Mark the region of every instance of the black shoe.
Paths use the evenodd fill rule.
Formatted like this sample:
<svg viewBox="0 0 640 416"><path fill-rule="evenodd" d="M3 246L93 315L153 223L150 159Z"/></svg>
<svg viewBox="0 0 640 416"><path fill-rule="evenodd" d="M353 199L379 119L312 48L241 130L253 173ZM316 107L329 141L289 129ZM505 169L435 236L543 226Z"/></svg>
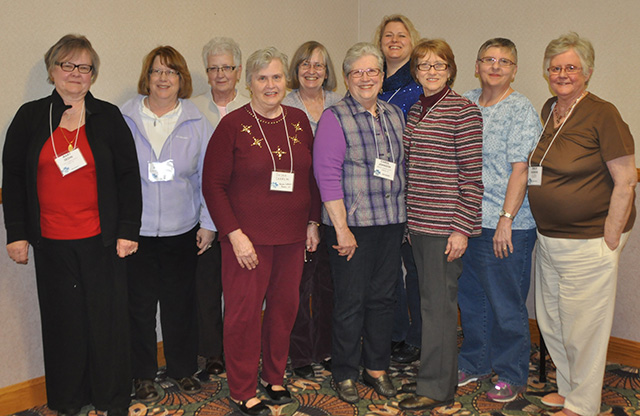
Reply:
<svg viewBox="0 0 640 416"><path fill-rule="evenodd" d="M391 356L391 360L398 363L406 364L411 363L420 359L420 348L410 345L405 343L403 346L397 349L393 352Z"/></svg>
<svg viewBox="0 0 640 416"><path fill-rule="evenodd" d="M302 378L306 379L314 377L315 375L314 369L313 369L312 365L304 365L306 366L297 367L293 368L293 370L294 374Z"/></svg>
<svg viewBox="0 0 640 416"><path fill-rule="evenodd" d="M153 402L159 398L159 394L152 379L134 379L135 398L140 401L145 402Z"/></svg>
<svg viewBox="0 0 640 416"><path fill-rule="evenodd" d="M81 409L79 408L64 408L62 409L61 409L57 412L58 416L74 416L78 415L81 411Z"/></svg>
<svg viewBox="0 0 640 416"><path fill-rule="evenodd" d="M359 400L359 396L357 390L355 380L347 379L340 382L335 382L335 390L337 393L339 398L344 401L351 404L356 404Z"/></svg>
<svg viewBox="0 0 640 416"><path fill-rule="evenodd" d="M129 409L127 408L115 408L107 411L107 416L128 416L129 412Z"/></svg>
<svg viewBox="0 0 640 416"><path fill-rule="evenodd" d="M415 394L417 390L417 383L415 382L411 382L403 384L402 384L401 388L402 392L407 393L411 393Z"/></svg>
<svg viewBox="0 0 640 416"><path fill-rule="evenodd" d="M393 341L392 339L391 344L391 352L393 353L404 345L404 341Z"/></svg>
<svg viewBox="0 0 640 416"><path fill-rule="evenodd" d="M324 368L327 371L331 372L332 370L332 362L331 357L329 357L321 362L321 364Z"/></svg>
<svg viewBox="0 0 640 416"><path fill-rule="evenodd" d="M261 401L250 408L246 406L246 401L241 401L237 402L230 398L229 400L233 406L237 408L243 415L250 416L263 416L270 415L271 413L270 409Z"/></svg>
<svg viewBox="0 0 640 416"><path fill-rule="evenodd" d="M453 399L441 401L424 396L415 395L411 397L406 398L399 402L399 407L404 410L408 410L412 411L419 410L425 410L432 409L438 407L449 405L454 403Z"/></svg>
<svg viewBox="0 0 640 416"><path fill-rule="evenodd" d="M206 359L205 370L208 374L214 375L218 375L225 372L225 366L224 361L222 356L218 356L216 357L210 357Z"/></svg>
<svg viewBox="0 0 640 416"><path fill-rule="evenodd" d="M201 386L200 382L193 377L184 377L179 379L175 379L175 380L179 387L181 391L188 394L192 394L197 393L201 391Z"/></svg>
<svg viewBox="0 0 640 416"><path fill-rule="evenodd" d="M273 390L273 386L270 384L264 385L260 382L260 387L265 391L270 398L271 405L272 404L280 405L292 402L292 398L290 392L286 388L286 386L284 390Z"/></svg>
<svg viewBox="0 0 640 416"><path fill-rule="evenodd" d="M388 375L385 373L380 376L376 378L370 375L365 368L362 373L362 377L365 384L372 387L379 395L387 397L393 397L396 395L397 391L393 385Z"/></svg>

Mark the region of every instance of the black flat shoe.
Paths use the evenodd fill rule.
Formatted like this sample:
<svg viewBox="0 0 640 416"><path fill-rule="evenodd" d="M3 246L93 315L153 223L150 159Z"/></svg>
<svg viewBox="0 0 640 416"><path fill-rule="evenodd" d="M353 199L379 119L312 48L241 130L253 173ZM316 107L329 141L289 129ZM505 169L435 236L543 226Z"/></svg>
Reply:
<svg viewBox="0 0 640 416"><path fill-rule="evenodd" d="M337 393L339 398L344 401L351 404L356 404L359 400L359 396L357 390L355 380L347 379L340 382L335 382L335 390Z"/></svg>
<svg viewBox="0 0 640 416"><path fill-rule="evenodd" d="M315 373L313 368L312 365L304 365L306 366L297 367L293 368L293 373L299 377L306 379L315 377Z"/></svg>
<svg viewBox="0 0 640 416"><path fill-rule="evenodd" d="M438 407L449 405L454 403L453 399L441 401L424 396L414 395L416 396L409 397L399 402L399 407L404 410L408 410L412 411L419 410L425 410L432 409Z"/></svg>
<svg viewBox="0 0 640 416"><path fill-rule="evenodd" d="M393 352L391 356L391 360L398 363L405 364L411 363L420 359L420 348L404 343L403 346L397 349Z"/></svg>
<svg viewBox="0 0 640 416"><path fill-rule="evenodd" d="M246 406L246 401L240 401L236 402L234 399L229 398L230 403L236 408L244 415L249 416L266 416L271 414L270 409L261 401L250 408Z"/></svg>
<svg viewBox="0 0 640 416"><path fill-rule="evenodd" d="M211 357L206 359L205 370L208 374L214 375L218 375L225 372L225 368L224 361L221 355L216 357Z"/></svg>
<svg viewBox="0 0 640 416"><path fill-rule="evenodd" d="M175 380L179 387L181 391L188 394L192 394L197 393L201 391L201 386L200 382L193 377L184 377L179 379L175 379Z"/></svg>
<svg viewBox="0 0 640 416"><path fill-rule="evenodd" d="M407 393L411 393L415 394L417 390L417 383L415 382L411 382L403 384L402 384L401 388L402 392Z"/></svg>
<svg viewBox="0 0 640 416"><path fill-rule="evenodd" d="M78 415L81 411L81 409L79 408L65 408L63 409L62 409L57 412L58 416L74 416Z"/></svg>
<svg viewBox="0 0 640 416"><path fill-rule="evenodd" d="M153 402L159 398L159 393L156 388L153 380L149 379L134 379L135 398L140 401L145 402Z"/></svg>
<svg viewBox="0 0 640 416"><path fill-rule="evenodd" d="M330 357L321 362L321 364L324 368L327 371L331 372L332 370L332 361Z"/></svg>
<svg viewBox="0 0 640 416"><path fill-rule="evenodd" d="M107 411L107 416L128 416L129 412L129 409L127 408L115 408Z"/></svg>
<svg viewBox="0 0 640 416"><path fill-rule="evenodd" d="M290 392L286 388L286 386L284 390L273 390L273 386L271 384L263 385L260 383L261 388L265 391L270 398L270 402L273 404L280 405L292 402L292 398Z"/></svg>
<svg viewBox="0 0 640 416"><path fill-rule="evenodd" d="M385 373L380 376L375 378L369 374L365 368L362 373L362 377L365 384L373 388L379 395L387 397L394 397L397 393L397 391L393 385L388 375Z"/></svg>

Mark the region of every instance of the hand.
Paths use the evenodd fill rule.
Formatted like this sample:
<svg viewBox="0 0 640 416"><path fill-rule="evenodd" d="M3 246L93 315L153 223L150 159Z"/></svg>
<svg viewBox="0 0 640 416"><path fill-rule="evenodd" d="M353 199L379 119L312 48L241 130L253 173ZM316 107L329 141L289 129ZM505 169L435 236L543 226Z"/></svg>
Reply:
<svg viewBox="0 0 640 416"><path fill-rule="evenodd" d="M200 249L197 254L200 255L210 248L215 237L215 231L208 230L201 227L197 232L196 239L196 243L198 248Z"/></svg>
<svg viewBox="0 0 640 416"><path fill-rule="evenodd" d="M10 258L18 264L28 264L28 252L29 244L27 240L19 240L11 243L7 244L7 251Z"/></svg>
<svg viewBox="0 0 640 416"><path fill-rule="evenodd" d="M249 270L255 269L259 263L256 252L250 239L239 229L237 229L228 234L231 243L238 262L242 268L246 268Z"/></svg>
<svg viewBox="0 0 640 416"><path fill-rule="evenodd" d="M511 228L512 224L512 220L505 217L500 217L493 239L493 248L495 256L501 259L505 258L514 251L512 240L512 232Z"/></svg>
<svg viewBox="0 0 640 416"><path fill-rule="evenodd" d="M451 262L459 258L463 255L466 250L468 241L468 237L459 232L455 231L449 236L446 248L444 254L448 256L446 261Z"/></svg>
<svg viewBox="0 0 640 416"><path fill-rule="evenodd" d="M355 253L355 251L358 246L356 240L354 236L348 227L344 230L338 230L336 227L337 240L338 244L331 247L338 251L339 256L347 256L347 262L351 259Z"/></svg>
<svg viewBox="0 0 640 416"><path fill-rule="evenodd" d="M608 235L608 234L605 229L605 231L604 240L609 249L613 251L616 250L620 243L620 235Z"/></svg>
<svg viewBox="0 0 640 416"><path fill-rule="evenodd" d="M138 243L130 240L122 239L118 239L116 248L117 252L117 255L121 258L131 255L137 252L138 247Z"/></svg>
<svg viewBox="0 0 640 416"><path fill-rule="evenodd" d="M310 223L312 224L308 224L307 229L306 250L309 252L315 252L320 241L319 233L318 229L319 227L314 223Z"/></svg>

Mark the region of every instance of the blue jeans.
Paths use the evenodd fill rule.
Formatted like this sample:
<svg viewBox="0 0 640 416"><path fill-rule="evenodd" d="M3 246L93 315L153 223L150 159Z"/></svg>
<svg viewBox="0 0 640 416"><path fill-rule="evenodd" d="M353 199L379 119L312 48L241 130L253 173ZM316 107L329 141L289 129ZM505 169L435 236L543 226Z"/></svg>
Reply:
<svg viewBox="0 0 640 416"><path fill-rule="evenodd" d="M422 325L420 307L420 297L418 285L418 274L411 246L408 242L403 242L401 249L402 258L406 274L406 278L402 268L399 269L396 290L397 303L395 308L392 340L396 342L404 341L409 345L420 348L421 344Z"/></svg>
<svg viewBox="0 0 640 416"><path fill-rule="evenodd" d="M493 250L493 237L496 229L483 228L481 236L469 239L468 249L463 257L463 272L458 283L458 296L464 340L459 354L458 368L466 373L476 375L489 375L492 370L499 376L499 380L518 386L526 386L528 377L530 352L530 337L526 301L530 283L532 251L536 240L536 230L513 230L512 237L514 251L506 258L500 259L495 256Z"/></svg>

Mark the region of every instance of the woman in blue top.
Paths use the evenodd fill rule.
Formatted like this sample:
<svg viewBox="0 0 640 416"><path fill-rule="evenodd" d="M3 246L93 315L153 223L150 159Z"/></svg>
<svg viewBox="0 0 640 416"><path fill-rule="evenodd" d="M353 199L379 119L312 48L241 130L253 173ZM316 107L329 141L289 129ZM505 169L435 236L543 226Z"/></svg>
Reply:
<svg viewBox="0 0 640 416"><path fill-rule="evenodd" d="M128 257L127 265L132 346L132 367L136 399L144 401L155 401L160 395L153 382L158 368L156 357L156 309L159 302L167 375L175 380L183 392L194 393L202 388L193 375L197 370L198 335L195 296L195 283L197 256L210 248L215 235L215 228L202 197L201 188L204 153L214 128L188 98L192 91L191 77L185 60L181 54L170 46L161 46L154 49L145 57L138 85L138 95L123 105L122 113L133 135L139 160L143 203L139 248L135 256Z"/></svg>
<svg viewBox="0 0 640 416"><path fill-rule="evenodd" d="M412 78L410 71L410 58L413 48L420 38L418 33L411 21L405 16L398 14L383 17L374 37L374 42L381 51L385 59L384 67L385 77L380 95L381 100L394 104L401 108L406 122L407 114L412 105L417 102L423 88ZM418 288L418 275L410 244L406 241L401 245L402 257L406 272L406 278L401 267L398 271L398 279L396 291L397 300L394 319L394 331L392 335L392 360L401 363L410 363L420 358L421 334L420 299Z"/></svg>
<svg viewBox="0 0 640 416"><path fill-rule="evenodd" d="M500 38L487 40L479 49L475 69L482 87L468 92L464 95L479 106L483 116L483 173L484 193L482 201L482 236L469 239L468 251L463 257L463 271L458 283L458 296L464 340L459 356L458 386L462 386L486 377L495 371L499 380L487 394L489 399L498 402L510 402L526 389L529 368L530 340L527 309L525 304L530 284L531 256L536 238L535 223L530 210L526 191L527 183L527 157L540 133L541 124L533 106L525 96L513 90L511 86L517 71L517 49L511 40Z"/></svg>

